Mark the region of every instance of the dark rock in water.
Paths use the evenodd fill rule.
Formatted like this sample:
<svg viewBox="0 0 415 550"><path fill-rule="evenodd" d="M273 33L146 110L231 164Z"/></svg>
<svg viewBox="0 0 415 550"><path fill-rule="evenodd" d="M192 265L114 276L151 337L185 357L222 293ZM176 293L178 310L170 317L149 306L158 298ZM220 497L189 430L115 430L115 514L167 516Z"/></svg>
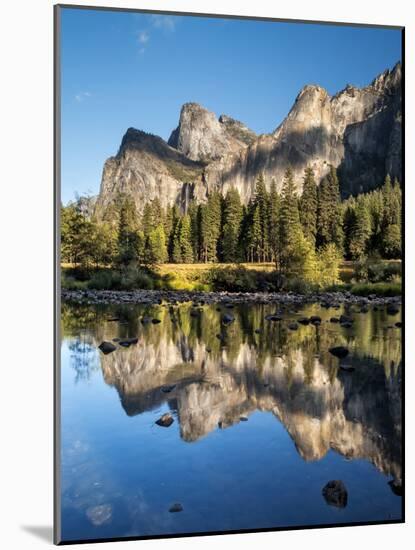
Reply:
<svg viewBox="0 0 415 550"><path fill-rule="evenodd" d="M347 356L349 354L349 350L346 348L342 346L336 346L338 347L333 347L329 349L329 352L333 355L339 358L343 358Z"/></svg>
<svg viewBox="0 0 415 550"><path fill-rule="evenodd" d="M183 511L183 506L179 503L175 503L169 508L169 512L172 513L174 513Z"/></svg>
<svg viewBox="0 0 415 550"><path fill-rule="evenodd" d="M248 421L248 418L244 416L241 416L240 419L240 421L244 421L244 422Z"/></svg>
<svg viewBox="0 0 415 550"><path fill-rule="evenodd" d="M195 317L195 318L200 316L201 312L202 311L194 309L190 311L190 315L191 317Z"/></svg>
<svg viewBox="0 0 415 550"><path fill-rule="evenodd" d="M269 387L269 383L264 383L263 386L265 387Z"/></svg>
<svg viewBox="0 0 415 550"><path fill-rule="evenodd" d="M208 353L210 353L212 351L210 347L207 347L205 351Z"/></svg>
<svg viewBox="0 0 415 550"><path fill-rule="evenodd" d="M107 321L110 322L114 322L119 321L119 318L117 317L111 317L113 318L108 318Z"/></svg>
<svg viewBox="0 0 415 550"><path fill-rule="evenodd" d="M360 313L368 313L369 309L368 306L362 306L360 310Z"/></svg>
<svg viewBox="0 0 415 550"><path fill-rule="evenodd" d="M392 304L389 304L386 310L387 314L392 316L398 314L399 312L399 308L396 306Z"/></svg>
<svg viewBox="0 0 415 550"><path fill-rule="evenodd" d="M232 323L235 319L234 316L228 313L225 313L222 317L222 324L228 324Z"/></svg>
<svg viewBox="0 0 415 550"><path fill-rule="evenodd" d="M340 322L339 318L335 317L331 317L330 320L331 323L338 323Z"/></svg>
<svg viewBox="0 0 415 550"><path fill-rule="evenodd" d="M218 307L217 306L216 311L220 312L222 310L220 309L222 308Z"/></svg>
<svg viewBox="0 0 415 550"><path fill-rule="evenodd" d="M333 480L328 482L322 491L322 494L328 504L335 507L342 508L346 507L348 498L348 494L346 488L344 484L341 480Z"/></svg>
<svg viewBox="0 0 415 550"><path fill-rule="evenodd" d="M399 481L395 480L390 480L388 483L393 493L398 496L403 496L403 487L401 483Z"/></svg>
<svg viewBox="0 0 415 550"><path fill-rule="evenodd" d="M107 341L103 341L98 347L104 354L108 354L116 350L116 346L112 343Z"/></svg>
<svg viewBox="0 0 415 550"><path fill-rule="evenodd" d="M257 334L261 334L262 333L261 329L255 329L254 333L255 332Z"/></svg>
<svg viewBox="0 0 415 550"><path fill-rule="evenodd" d="M119 342L120 340L120 338L116 337L117 338L113 338L112 341L115 342Z"/></svg>
<svg viewBox="0 0 415 550"><path fill-rule="evenodd" d="M350 317L342 314L339 319L340 323L343 324L348 323L352 324L353 323L353 319Z"/></svg>
<svg viewBox="0 0 415 550"><path fill-rule="evenodd" d="M175 421L170 413L164 413L156 422L156 424L163 427L169 427Z"/></svg>
<svg viewBox="0 0 415 550"><path fill-rule="evenodd" d="M299 319L298 320L297 322L303 325L309 325L310 323L310 319L308 318L304 317Z"/></svg>
<svg viewBox="0 0 415 550"><path fill-rule="evenodd" d="M311 316L310 319L310 323L314 325L315 326L319 326L321 323L321 317L317 316Z"/></svg>
<svg viewBox="0 0 415 550"><path fill-rule="evenodd" d="M344 328L351 328L353 324L354 323L346 321L341 323L340 322L340 326Z"/></svg>
<svg viewBox="0 0 415 550"><path fill-rule="evenodd" d="M292 322L288 324L288 328L293 331L299 330L298 329L298 324L296 322Z"/></svg>
<svg viewBox="0 0 415 550"><path fill-rule="evenodd" d="M353 372L355 371L355 367L348 365L340 364L339 367L342 370L346 372Z"/></svg>
<svg viewBox="0 0 415 550"><path fill-rule="evenodd" d="M163 393L169 393L177 386L173 385L167 385L160 388Z"/></svg>
<svg viewBox="0 0 415 550"><path fill-rule="evenodd" d="M141 323L143 324L147 324L151 322L152 321L151 317L145 316L143 318L142 316Z"/></svg>
<svg viewBox="0 0 415 550"><path fill-rule="evenodd" d="M281 321L282 319L282 317L280 315L276 314L265 315L265 320L270 321Z"/></svg>
<svg viewBox="0 0 415 550"><path fill-rule="evenodd" d="M401 322L396 322L395 325L395 327L400 328L402 327L403 323Z"/></svg>
<svg viewBox="0 0 415 550"><path fill-rule="evenodd" d="M158 324L161 323L161 320L156 318L154 318L150 321L154 324Z"/></svg>
<svg viewBox="0 0 415 550"><path fill-rule="evenodd" d="M124 339L119 341L119 345L126 347L128 347L133 344L135 344L138 342L138 338L136 337L132 337L134 338L130 338Z"/></svg>

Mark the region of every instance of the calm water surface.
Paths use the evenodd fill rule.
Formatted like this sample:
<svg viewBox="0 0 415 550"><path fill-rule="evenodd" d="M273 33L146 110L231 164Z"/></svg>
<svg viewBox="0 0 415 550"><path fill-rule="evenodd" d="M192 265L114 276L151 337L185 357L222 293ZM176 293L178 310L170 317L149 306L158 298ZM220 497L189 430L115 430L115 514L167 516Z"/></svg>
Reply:
<svg viewBox="0 0 415 550"><path fill-rule="evenodd" d="M294 311L287 307L280 322L266 321L265 316L276 311L276 306L236 306L230 312L236 320L225 328L220 319L226 309L205 305L197 317L191 316L192 306L72 306L62 304L62 428L61 467L63 540L186 533L401 519L402 498L392 491L389 481L401 482L401 332L394 325L401 315L387 316L385 308L360 314L355 307L345 311L355 319L352 329L328 322L331 316L339 316L345 309L325 309L316 304ZM321 489L332 479L342 480L348 491L348 503L343 509L327 504ZM138 336L138 343L105 355L96 348L104 340ZM290 320L317 314L323 319L320 327L299 325L298 331L288 330ZM346 345L351 353L340 362L327 351L334 345ZM156 425L156 420L169 411L175 420L169 428ZM161 319L161 324L141 324L142 315ZM184 510L173 514L168 509L179 502ZM343 366L356 368L352 373Z"/></svg>

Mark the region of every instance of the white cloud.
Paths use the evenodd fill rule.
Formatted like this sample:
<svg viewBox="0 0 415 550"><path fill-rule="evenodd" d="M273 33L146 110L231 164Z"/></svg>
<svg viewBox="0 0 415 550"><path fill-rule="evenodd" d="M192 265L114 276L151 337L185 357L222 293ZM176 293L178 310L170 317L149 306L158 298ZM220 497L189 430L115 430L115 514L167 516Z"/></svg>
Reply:
<svg viewBox="0 0 415 550"><path fill-rule="evenodd" d="M169 16L159 15L153 14L155 15L151 15L151 20L154 27L160 29L173 32L180 17L174 16Z"/></svg>
<svg viewBox="0 0 415 550"><path fill-rule="evenodd" d="M81 92L75 95L75 99L77 102L81 102L85 100L87 98L91 97L92 94L90 92L86 91L82 92Z"/></svg>
<svg viewBox="0 0 415 550"><path fill-rule="evenodd" d="M140 31L138 35L138 40L140 44L144 44L147 43L150 37L149 33L147 31L143 30L144 31Z"/></svg>

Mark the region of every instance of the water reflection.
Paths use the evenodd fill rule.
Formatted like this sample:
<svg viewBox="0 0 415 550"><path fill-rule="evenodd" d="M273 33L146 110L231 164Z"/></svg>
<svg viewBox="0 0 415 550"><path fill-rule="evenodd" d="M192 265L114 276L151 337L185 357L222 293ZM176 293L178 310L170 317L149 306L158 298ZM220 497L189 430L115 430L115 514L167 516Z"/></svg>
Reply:
<svg viewBox="0 0 415 550"><path fill-rule="evenodd" d="M401 333L394 325L398 318L390 318L383 309L362 314L350 308L334 312L313 305L297 310L286 308L281 311L283 320L279 322L266 321L266 315L275 311L275 306L239 306L231 311L236 320L226 328L219 320L226 309L206 306L195 311L191 306L83 307L73 308L63 305L63 335L69 340L77 379L90 377L88 370L100 365L105 383L118 391L122 408L128 416L138 415L167 405L175 414L180 427L180 438L186 442L195 442L217 429L228 429L255 411L270 412L282 423L292 439L299 454L306 461L319 461L331 449L348 459L364 459L370 461L380 472L393 478L398 485L401 480ZM102 340L139 336L138 344L103 355L95 350ZM294 332L289 329L289 321L317 313L323 319L320 326L300 326ZM344 312L354 318L353 327L347 329L329 322L330 317ZM351 354L340 362L327 351L333 345L346 345ZM141 324L142 316L155 316L162 321L159 325ZM347 372L339 366L354 366L354 372Z"/></svg>

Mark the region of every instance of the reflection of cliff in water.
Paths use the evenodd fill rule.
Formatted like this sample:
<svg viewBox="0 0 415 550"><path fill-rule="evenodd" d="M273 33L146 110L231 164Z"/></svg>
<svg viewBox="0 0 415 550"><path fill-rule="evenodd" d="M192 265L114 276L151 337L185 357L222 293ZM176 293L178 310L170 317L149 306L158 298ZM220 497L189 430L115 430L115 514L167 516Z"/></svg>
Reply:
<svg viewBox="0 0 415 550"><path fill-rule="evenodd" d="M209 352L200 340L190 342L183 334L175 340L164 335L156 341L141 340L139 344L101 357L101 365L105 381L117 389L124 409L128 415L135 415L155 408L166 402L177 411L181 437L186 441L196 441L218 427L225 428L239 422L241 416L247 416L255 410L271 412L281 421L291 436L303 460L319 460L331 449L348 458L360 458L369 460L382 472L401 480L401 366L393 363L386 369L376 361L352 355L347 362L355 367L353 374L337 368L337 360L323 353L315 355L315 347L306 344L287 349L281 354L259 353L256 347L246 342L240 344L237 352L224 349ZM174 384L174 388L167 394L162 391L163 387Z"/></svg>

